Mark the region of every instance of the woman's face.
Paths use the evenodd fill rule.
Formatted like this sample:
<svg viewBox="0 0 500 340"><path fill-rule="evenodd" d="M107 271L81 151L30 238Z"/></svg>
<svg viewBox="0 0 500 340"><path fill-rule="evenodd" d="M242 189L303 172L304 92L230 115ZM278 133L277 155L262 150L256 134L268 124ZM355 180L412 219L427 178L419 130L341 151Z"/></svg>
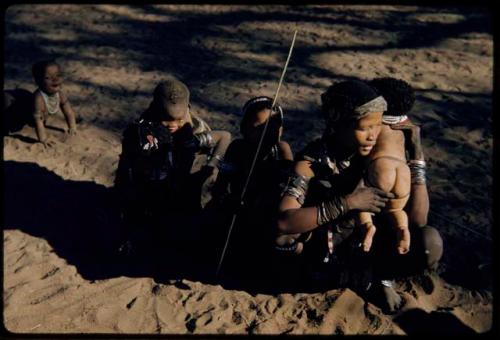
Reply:
<svg viewBox="0 0 500 340"><path fill-rule="evenodd" d="M48 94L54 94L60 91L63 79L60 73L59 65L49 65L45 71L44 77L41 81L40 85L42 90L43 91Z"/></svg>
<svg viewBox="0 0 500 340"><path fill-rule="evenodd" d="M354 129L354 139L356 144L357 150L360 155L364 156L368 155L375 145L376 141L381 129L382 123L382 118L383 112L372 112L359 119L355 122Z"/></svg>
<svg viewBox="0 0 500 340"><path fill-rule="evenodd" d="M376 143L377 138L380 132L382 124L382 112L367 113L364 117L351 123L351 125L338 128L338 133L336 133L335 143L339 143L350 152L355 152L363 156L368 155Z"/></svg>

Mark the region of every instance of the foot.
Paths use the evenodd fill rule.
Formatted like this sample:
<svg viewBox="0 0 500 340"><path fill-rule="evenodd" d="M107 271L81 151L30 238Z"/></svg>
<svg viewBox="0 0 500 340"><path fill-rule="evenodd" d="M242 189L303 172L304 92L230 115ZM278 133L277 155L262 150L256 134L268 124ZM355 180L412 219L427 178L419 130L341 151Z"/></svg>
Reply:
<svg viewBox="0 0 500 340"><path fill-rule="evenodd" d="M398 229L397 234L398 239L397 246L397 250L400 255L405 254L409 252L410 246L410 235L408 227L398 227L401 229Z"/></svg>
<svg viewBox="0 0 500 340"><path fill-rule="evenodd" d="M394 313L398 311L403 305L404 300L402 298L396 291L393 286L394 282L390 281L383 280L381 284L381 291L382 295L381 296L383 307L385 309L390 313Z"/></svg>
<svg viewBox="0 0 500 340"><path fill-rule="evenodd" d="M367 252L371 249L371 245L372 245L374 235L376 231L376 227L371 223L367 223L365 226L366 230L366 233L364 239L362 243L363 251Z"/></svg>

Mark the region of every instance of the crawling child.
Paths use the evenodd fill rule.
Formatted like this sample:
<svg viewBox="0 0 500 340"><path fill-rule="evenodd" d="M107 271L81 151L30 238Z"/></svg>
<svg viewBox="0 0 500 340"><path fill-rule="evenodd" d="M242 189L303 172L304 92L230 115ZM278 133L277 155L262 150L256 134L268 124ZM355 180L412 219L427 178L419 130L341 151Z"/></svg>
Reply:
<svg viewBox="0 0 500 340"><path fill-rule="evenodd" d="M66 132L69 135L76 135L76 115L68 99L67 95L62 89L63 78L62 78L60 65L54 60L46 60L37 62L33 65L32 72L35 82L38 88L34 93L34 109L33 114L35 122L35 127L38 139L46 148L54 145L49 139L45 128L50 116L51 117L61 113L64 115L68 128Z"/></svg>
<svg viewBox="0 0 500 340"><path fill-rule="evenodd" d="M410 111L415 100L412 88L404 81L393 78L376 78L369 83L387 100L388 108L383 117L383 125L376 144L369 155L369 162L365 179L366 184L394 194L395 198L389 200L381 214L386 214L397 233L397 250L399 254L407 254L410 248L410 238L408 216L403 209L408 201L410 195L411 181L410 170L407 164L405 152L405 139L402 131L392 129L391 125L403 123L408 120L406 113ZM362 245L364 251L369 251L371 247L376 228L373 223L371 213L361 212L359 216L360 224L365 228L366 232Z"/></svg>

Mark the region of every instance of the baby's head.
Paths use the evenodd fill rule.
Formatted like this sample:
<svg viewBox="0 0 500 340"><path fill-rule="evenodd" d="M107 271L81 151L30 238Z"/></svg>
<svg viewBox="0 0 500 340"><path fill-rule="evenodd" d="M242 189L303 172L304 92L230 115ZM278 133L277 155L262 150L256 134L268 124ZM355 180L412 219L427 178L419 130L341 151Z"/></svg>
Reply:
<svg viewBox="0 0 500 340"><path fill-rule="evenodd" d="M266 121L270 113L271 114L266 133L265 140L264 138L265 144L273 145L277 143L281 137L283 126L283 111L281 107L276 104L271 112L271 108L273 101L271 98L264 96L258 96L260 97L255 97L246 102L242 110L242 120L240 126L240 131L245 139L255 144L259 142Z"/></svg>
<svg viewBox="0 0 500 340"><path fill-rule="evenodd" d="M387 103L387 109L384 113L384 116L405 116L412 108L415 101L415 95L411 86L406 82L402 80L390 77L384 77L382 78L375 78L369 82L370 86L376 89L379 94L383 96Z"/></svg>
<svg viewBox="0 0 500 340"><path fill-rule="evenodd" d="M32 66L32 72L35 82L42 91L48 94L54 94L60 91L63 80L62 78L60 65L54 60L45 60L37 62Z"/></svg>

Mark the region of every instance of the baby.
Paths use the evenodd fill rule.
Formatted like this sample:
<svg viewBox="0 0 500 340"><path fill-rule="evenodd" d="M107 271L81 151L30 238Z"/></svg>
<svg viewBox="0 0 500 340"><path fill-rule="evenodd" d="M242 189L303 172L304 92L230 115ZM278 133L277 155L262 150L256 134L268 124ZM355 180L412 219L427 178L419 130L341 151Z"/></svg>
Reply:
<svg viewBox="0 0 500 340"><path fill-rule="evenodd" d="M397 250L399 254L406 254L410 248L410 238L408 216L403 209L408 201L410 194L411 181L410 170L407 164L405 150L405 141L403 132L399 130L393 130L390 125L403 123L408 120L406 113L410 111L415 99L412 88L406 82L393 78L378 78L371 81L370 85L376 89L386 100L389 106L383 117L383 125L376 144L369 155L369 163L365 180L366 184L394 194L395 198L389 200L381 214L386 214L397 232ZM360 224L367 230L362 244L363 250L367 252L371 247L376 228L373 223L371 213L363 212L359 214Z"/></svg>
<svg viewBox="0 0 500 340"><path fill-rule="evenodd" d="M71 106L66 93L62 91L62 84L63 80L61 74L61 66L54 60L44 60L34 64L32 68L32 73L36 84L38 88L34 93L34 110L33 114L35 122L35 127L38 139L45 147L49 147L54 144L48 138L45 127L49 117L53 116L60 113L64 115L68 128L66 132L69 135L76 135L76 114Z"/></svg>

